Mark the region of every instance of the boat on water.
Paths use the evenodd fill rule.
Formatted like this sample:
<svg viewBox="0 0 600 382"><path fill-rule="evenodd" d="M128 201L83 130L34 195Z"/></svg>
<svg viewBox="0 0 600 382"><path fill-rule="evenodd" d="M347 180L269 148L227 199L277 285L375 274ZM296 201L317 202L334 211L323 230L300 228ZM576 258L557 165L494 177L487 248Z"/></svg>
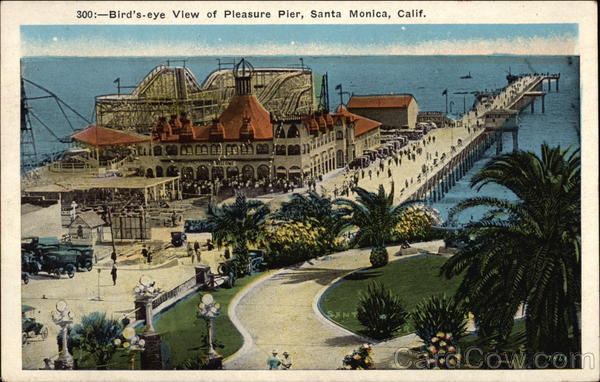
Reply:
<svg viewBox="0 0 600 382"><path fill-rule="evenodd" d="M471 79L472 77L470 71L469 71L468 75L461 76L460 78L463 79Z"/></svg>

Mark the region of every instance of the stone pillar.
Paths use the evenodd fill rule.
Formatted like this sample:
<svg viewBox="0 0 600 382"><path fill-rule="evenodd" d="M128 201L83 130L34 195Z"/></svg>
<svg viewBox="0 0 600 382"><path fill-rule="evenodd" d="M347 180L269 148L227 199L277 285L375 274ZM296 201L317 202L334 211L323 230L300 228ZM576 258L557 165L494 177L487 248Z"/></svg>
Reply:
<svg viewBox="0 0 600 382"><path fill-rule="evenodd" d="M148 332L142 335L142 336L145 341L145 347L143 352L141 352L141 370L162 370L163 368L162 346L161 341L159 334L152 332Z"/></svg>

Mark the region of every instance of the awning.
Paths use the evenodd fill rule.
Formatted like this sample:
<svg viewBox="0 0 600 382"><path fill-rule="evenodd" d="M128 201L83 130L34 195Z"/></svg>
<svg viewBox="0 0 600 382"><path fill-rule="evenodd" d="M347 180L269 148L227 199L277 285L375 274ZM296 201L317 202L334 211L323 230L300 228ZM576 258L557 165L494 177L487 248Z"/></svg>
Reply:
<svg viewBox="0 0 600 382"><path fill-rule="evenodd" d="M147 136L135 133L128 132L97 126L90 126L82 131L77 133L72 136L73 139L96 147L122 145L129 145L142 143L150 141L150 136Z"/></svg>

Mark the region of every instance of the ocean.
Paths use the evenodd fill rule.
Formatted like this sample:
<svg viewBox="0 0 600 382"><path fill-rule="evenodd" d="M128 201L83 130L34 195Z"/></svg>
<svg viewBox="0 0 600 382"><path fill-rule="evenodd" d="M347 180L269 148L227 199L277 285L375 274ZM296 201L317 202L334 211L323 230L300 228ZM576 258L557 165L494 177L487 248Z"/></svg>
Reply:
<svg viewBox="0 0 600 382"><path fill-rule="evenodd" d="M580 144L580 109L579 56L566 56L302 56L304 64L319 74L327 73L329 78L330 105L333 110L341 101L335 90L336 85L342 84L344 92L366 94L410 93L417 99L420 111L445 111L445 97L441 93L448 88L448 99L452 113L461 114L473 105L474 94L455 94L496 89L506 86L506 73L561 73L558 93L553 85L550 93L546 86L545 113L541 114L541 105L537 100L535 114L528 107L520 116L519 149L538 152L542 143L578 148ZM155 66L184 57L23 57L22 72L24 77L50 90L88 119L94 121L94 98L99 95L116 93L115 79L120 78L121 86L136 86ZM58 137L70 135L72 131L53 99L30 100L29 106ZM444 215L458 201L476 194L469 186L469 178L496 153L493 146L468 174L439 202L433 205ZM187 66L201 83L207 75L217 68L217 58L226 63L242 57L185 57ZM255 67L274 67L299 66L301 56L246 56ZM34 131L38 153L48 153L65 148L44 127L34 121ZM509 192L497 186L488 185L476 195L512 198ZM85 123L66 110L75 128L85 127ZM44 95L30 85L26 85L27 97ZM512 150L511 134L504 134L504 150ZM472 219L479 217L482 211L474 211ZM459 220L471 219L471 211ZM472 79L459 78L469 73ZM125 93L131 89L121 89Z"/></svg>

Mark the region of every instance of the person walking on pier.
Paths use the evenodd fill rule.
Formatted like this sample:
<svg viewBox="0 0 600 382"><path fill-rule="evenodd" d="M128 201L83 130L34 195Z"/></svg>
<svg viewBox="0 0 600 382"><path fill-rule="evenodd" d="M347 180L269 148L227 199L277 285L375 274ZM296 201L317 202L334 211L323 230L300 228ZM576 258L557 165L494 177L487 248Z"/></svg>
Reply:
<svg viewBox="0 0 600 382"><path fill-rule="evenodd" d="M266 362L269 369L270 370L279 370L280 367L282 363L280 359L277 356L278 352L275 350L272 351L272 356L268 358Z"/></svg>

